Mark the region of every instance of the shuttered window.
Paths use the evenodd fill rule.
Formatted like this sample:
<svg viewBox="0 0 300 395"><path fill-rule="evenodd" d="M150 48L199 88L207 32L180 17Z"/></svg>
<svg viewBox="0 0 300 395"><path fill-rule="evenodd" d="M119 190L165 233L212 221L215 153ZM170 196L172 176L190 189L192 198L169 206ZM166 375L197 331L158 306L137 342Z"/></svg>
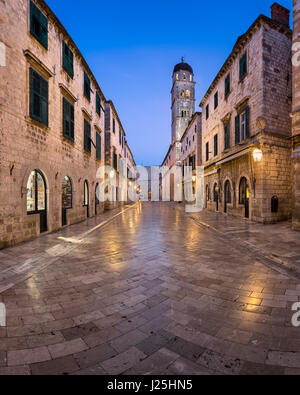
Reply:
<svg viewBox="0 0 300 395"><path fill-rule="evenodd" d="M209 117L209 103L206 107L206 121Z"/></svg>
<svg viewBox="0 0 300 395"><path fill-rule="evenodd" d="M215 110L218 106L218 92L216 92L214 96L214 108Z"/></svg>
<svg viewBox="0 0 300 395"><path fill-rule="evenodd" d="M113 133L115 133L115 119L113 119Z"/></svg>
<svg viewBox="0 0 300 395"><path fill-rule="evenodd" d="M117 155L114 151L113 156L113 166L116 171L118 169L117 165L118 159L117 160Z"/></svg>
<svg viewBox="0 0 300 395"><path fill-rule="evenodd" d="M100 96L98 92L96 92L96 111L99 116L100 116L101 112L101 103Z"/></svg>
<svg viewBox="0 0 300 395"><path fill-rule="evenodd" d="M214 156L217 156L218 154L218 137L217 133L214 137Z"/></svg>
<svg viewBox="0 0 300 395"><path fill-rule="evenodd" d="M242 78L246 75L247 71L247 53L245 53L240 59L240 74L239 72L240 79Z"/></svg>
<svg viewBox="0 0 300 395"><path fill-rule="evenodd" d="M224 125L224 144L225 150L229 148L230 148L230 124L229 122Z"/></svg>
<svg viewBox="0 0 300 395"><path fill-rule="evenodd" d="M74 76L74 66L73 64L74 60L73 53L64 40L62 43L62 52L63 64L63 68L69 75L72 79Z"/></svg>
<svg viewBox="0 0 300 395"><path fill-rule="evenodd" d="M48 82L42 77L34 70L30 67L30 117L44 124L44 125L48 126Z"/></svg>
<svg viewBox="0 0 300 395"><path fill-rule="evenodd" d="M96 134L96 159L100 160L101 158L101 137L99 133L97 131Z"/></svg>
<svg viewBox="0 0 300 395"><path fill-rule="evenodd" d="M227 96L230 92L230 74L226 77L225 82L225 97L227 97Z"/></svg>
<svg viewBox="0 0 300 395"><path fill-rule="evenodd" d="M209 144L207 141L206 146L206 161L210 160L209 159Z"/></svg>
<svg viewBox="0 0 300 395"><path fill-rule="evenodd" d="M47 50L48 48L48 19L32 1L31 0L30 5L30 32Z"/></svg>
<svg viewBox="0 0 300 395"><path fill-rule="evenodd" d="M63 99L63 136L68 139L72 141L74 141L74 107L69 101L64 98Z"/></svg>
<svg viewBox="0 0 300 395"><path fill-rule="evenodd" d="M90 102L90 80L87 74L84 71L84 95Z"/></svg>
<svg viewBox="0 0 300 395"><path fill-rule="evenodd" d="M84 120L84 149L85 151L90 153L91 151L91 127L89 122L85 119Z"/></svg>

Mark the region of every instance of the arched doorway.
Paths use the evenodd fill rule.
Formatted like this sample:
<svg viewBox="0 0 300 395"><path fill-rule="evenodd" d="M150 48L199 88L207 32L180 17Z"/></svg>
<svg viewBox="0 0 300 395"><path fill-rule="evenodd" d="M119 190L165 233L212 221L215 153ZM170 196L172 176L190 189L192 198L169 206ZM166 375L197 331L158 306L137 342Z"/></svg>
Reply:
<svg viewBox="0 0 300 395"><path fill-rule="evenodd" d="M206 186L206 206L204 207L208 208L208 203L210 199L210 189L208 183Z"/></svg>
<svg viewBox="0 0 300 395"><path fill-rule="evenodd" d="M99 183L96 183L95 192L95 215L99 214L98 213L98 207L100 203L99 198Z"/></svg>
<svg viewBox="0 0 300 395"><path fill-rule="evenodd" d="M89 190L88 181L85 180L84 183L84 189L83 193L84 191L83 200L83 206L86 207L87 219L89 216Z"/></svg>
<svg viewBox="0 0 300 395"><path fill-rule="evenodd" d="M244 177L242 177L239 187L239 204L244 205L245 209L244 214L245 218L249 218L249 203L250 195L248 182L246 178Z"/></svg>
<svg viewBox="0 0 300 395"><path fill-rule="evenodd" d="M213 193L214 201L216 204L216 211L219 211L219 187L217 183L214 184Z"/></svg>
<svg viewBox="0 0 300 395"><path fill-rule="evenodd" d="M227 204L231 204L231 187L230 182L228 179L225 184L224 191L224 213L227 213Z"/></svg>
<svg viewBox="0 0 300 395"><path fill-rule="evenodd" d="M69 176L65 176L62 183L62 226L68 225L67 224L67 210L71 208L72 208L72 182L70 177Z"/></svg>
<svg viewBox="0 0 300 395"><path fill-rule="evenodd" d="M27 186L27 215L40 214L40 233L47 232L47 191L46 182L44 177L42 173L38 170L33 170L30 175L28 179Z"/></svg>

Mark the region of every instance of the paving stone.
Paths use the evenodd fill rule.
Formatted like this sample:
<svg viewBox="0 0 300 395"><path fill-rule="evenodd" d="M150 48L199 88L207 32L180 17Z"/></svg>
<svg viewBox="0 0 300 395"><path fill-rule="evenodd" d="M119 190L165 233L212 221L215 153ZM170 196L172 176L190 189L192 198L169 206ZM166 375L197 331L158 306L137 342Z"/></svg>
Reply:
<svg viewBox="0 0 300 395"><path fill-rule="evenodd" d="M165 371L168 367L170 365L179 358L179 355L171 351L166 348L161 348L161 349L145 359L133 365L133 370L139 375L155 375ZM131 374L130 370L126 374Z"/></svg>
<svg viewBox="0 0 300 395"><path fill-rule="evenodd" d="M109 345L107 344L103 344L98 346L91 349L74 354L74 358L75 358L77 363L80 367L82 369L89 367L94 366L115 356L119 353Z"/></svg>
<svg viewBox="0 0 300 395"><path fill-rule="evenodd" d="M32 364L30 366L31 373L34 375L68 375L75 371L80 370L75 360L72 356L68 356L61 358L57 358L54 360L43 362Z"/></svg>
<svg viewBox="0 0 300 395"><path fill-rule="evenodd" d="M191 361L181 357L180 356L177 360L169 365L164 373L166 374L177 375L210 375L214 374L214 371L204 367L192 362Z"/></svg>
<svg viewBox="0 0 300 395"><path fill-rule="evenodd" d="M37 374L44 371L60 374L146 374L150 372L169 375L173 373L207 374L281 374L296 373L300 367L300 330L291 326L291 304L299 298L299 281L257 260L233 243L232 248L225 248L224 237L198 225L197 221L201 218L223 231L228 228L245 241L254 241L265 249L291 241L291 248L298 248L289 230L284 231L280 224L273 227L256 224L213 213L188 214L177 209L180 205L172 203L143 203L139 210L134 208L96 231L66 254L32 276L0 294L0 301L5 301L8 314L8 326L0 329L0 374L18 372ZM56 245L62 246L56 234L49 234L36 240L9 249L9 256L20 263ZM66 228L63 237L76 237L92 227L92 220ZM194 236L187 238L187 228ZM128 223L133 225L128 233ZM284 234L288 241L281 239Z"/></svg>
<svg viewBox="0 0 300 395"><path fill-rule="evenodd" d="M88 336L88 335L99 331L99 329L94 323L90 322L89 323L76 326L75 326L71 328L61 330L61 332L66 341L71 340L78 338L82 338Z"/></svg>
<svg viewBox="0 0 300 395"><path fill-rule="evenodd" d="M69 355L77 353L84 350L88 349L88 347L82 339L78 338L73 340L68 341L64 341L64 342L48 346L49 351L53 359L58 358Z"/></svg>
<svg viewBox="0 0 300 395"><path fill-rule="evenodd" d="M204 366L211 370L216 371L222 374L235 375L240 373L243 363L239 358L231 358L213 351L208 350L203 353L200 357L197 362L199 365Z"/></svg>
<svg viewBox="0 0 300 395"><path fill-rule="evenodd" d="M0 351L0 367L3 367L7 365L7 352L5 351Z"/></svg>
<svg viewBox="0 0 300 395"><path fill-rule="evenodd" d="M45 347L37 347L39 348L20 350L12 351L8 351L7 356L8 362L8 366L11 366L24 365L36 363L46 361L51 359L51 357L47 348Z"/></svg>
<svg viewBox="0 0 300 395"><path fill-rule="evenodd" d="M122 353L117 356L107 360L101 363L101 365L108 374L112 375L116 375L126 371L137 364L140 361L144 359L146 355L134 347L133 347L128 350Z"/></svg>

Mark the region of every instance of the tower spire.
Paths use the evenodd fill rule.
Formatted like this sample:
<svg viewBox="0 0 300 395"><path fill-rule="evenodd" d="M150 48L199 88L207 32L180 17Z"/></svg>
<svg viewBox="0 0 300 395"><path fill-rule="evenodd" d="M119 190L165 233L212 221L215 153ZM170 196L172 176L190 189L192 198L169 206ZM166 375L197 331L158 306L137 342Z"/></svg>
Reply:
<svg viewBox="0 0 300 395"><path fill-rule="evenodd" d="M184 63L184 57L182 55L181 60L181 62Z"/></svg>

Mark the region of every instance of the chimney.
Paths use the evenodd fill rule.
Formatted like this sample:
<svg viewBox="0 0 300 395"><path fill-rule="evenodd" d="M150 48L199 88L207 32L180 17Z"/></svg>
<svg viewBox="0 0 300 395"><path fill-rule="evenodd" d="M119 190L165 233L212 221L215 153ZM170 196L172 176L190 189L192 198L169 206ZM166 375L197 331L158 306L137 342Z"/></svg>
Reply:
<svg viewBox="0 0 300 395"><path fill-rule="evenodd" d="M289 21L290 11L286 8L282 6L275 2L271 7L271 14L272 20L273 20L289 28Z"/></svg>

